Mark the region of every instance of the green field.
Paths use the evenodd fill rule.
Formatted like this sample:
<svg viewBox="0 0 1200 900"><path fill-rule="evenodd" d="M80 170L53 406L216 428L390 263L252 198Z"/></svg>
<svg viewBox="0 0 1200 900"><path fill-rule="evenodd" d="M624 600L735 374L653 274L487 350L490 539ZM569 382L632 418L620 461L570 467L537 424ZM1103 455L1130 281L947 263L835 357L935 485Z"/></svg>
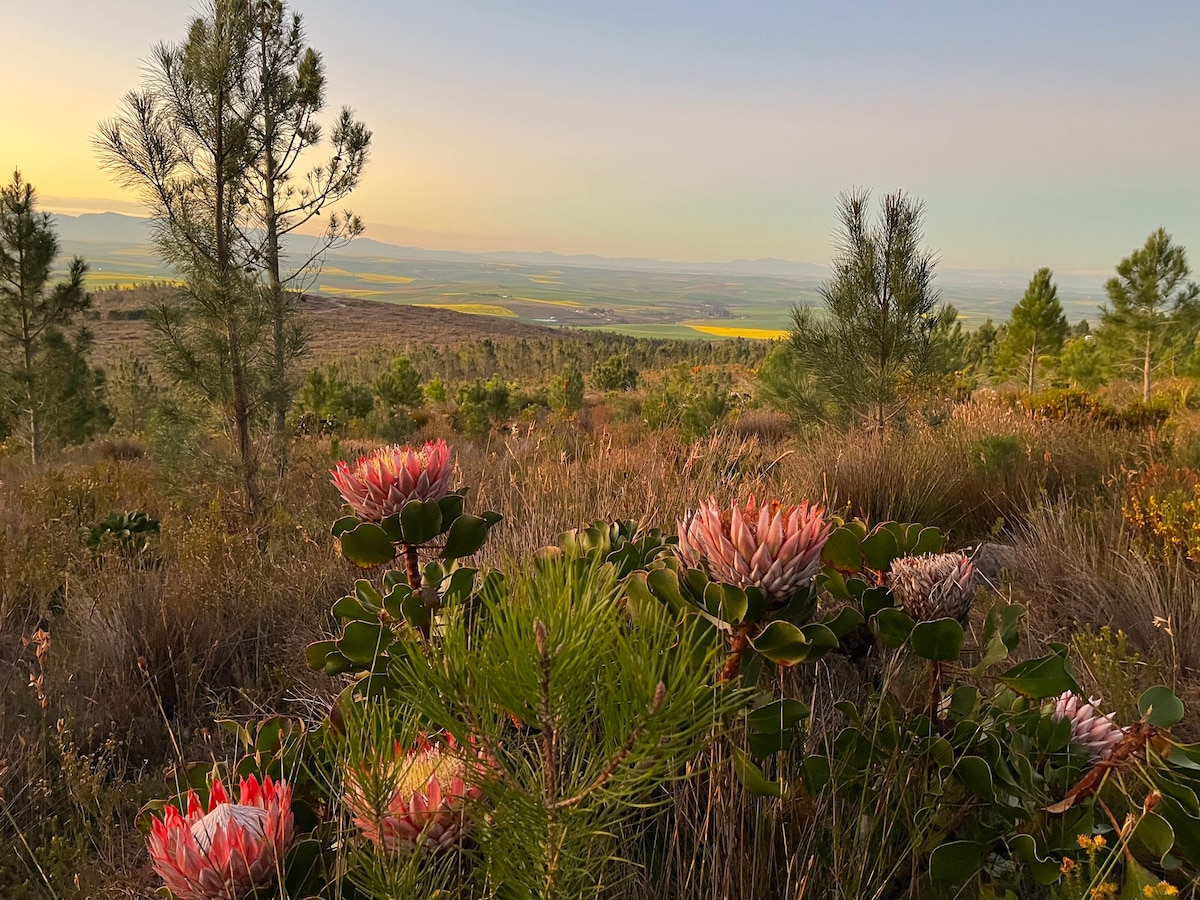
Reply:
<svg viewBox="0 0 1200 900"><path fill-rule="evenodd" d="M692 272L661 269L571 265L544 266L497 261L487 256L446 258L399 258L330 253L323 270L295 282L305 292L333 297L446 308L554 327L600 328L637 336L704 338L767 337L788 329L795 304L819 303L819 276L732 275L727 272ZM87 281L90 287L137 286L171 277L148 247L90 242L64 242L65 253L82 255L91 266ZM1010 279L950 275L938 280L944 300L955 305L968 328L986 319L1006 320L1022 289ZM1059 288L1069 319L1095 318L1100 288L1079 280Z"/></svg>

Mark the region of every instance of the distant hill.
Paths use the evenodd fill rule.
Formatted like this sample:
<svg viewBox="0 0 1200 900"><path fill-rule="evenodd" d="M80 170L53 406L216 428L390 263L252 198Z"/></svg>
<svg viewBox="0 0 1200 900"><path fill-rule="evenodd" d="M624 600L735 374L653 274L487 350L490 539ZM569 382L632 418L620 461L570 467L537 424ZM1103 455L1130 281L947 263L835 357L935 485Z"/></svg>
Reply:
<svg viewBox="0 0 1200 900"><path fill-rule="evenodd" d="M819 302L818 288L830 273L825 265L771 258L717 262L693 262L546 252L469 252L402 246L362 237L326 256L323 273L300 286L305 292L407 304L419 303L514 317L527 323L609 328L642 335L697 337L696 325L711 334L759 336L788 327L792 305ZM165 278L170 274L149 248L148 219L114 213L53 216L65 256L80 254L92 265L92 286L141 284ZM968 325L1007 319L1033 272L941 268L935 281L945 301L954 304ZM1106 272L1055 272L1059 295L1070 320L1097 318ZM312 237L292 236L284 250L294 259L306 258L314 242Z"/></svg>

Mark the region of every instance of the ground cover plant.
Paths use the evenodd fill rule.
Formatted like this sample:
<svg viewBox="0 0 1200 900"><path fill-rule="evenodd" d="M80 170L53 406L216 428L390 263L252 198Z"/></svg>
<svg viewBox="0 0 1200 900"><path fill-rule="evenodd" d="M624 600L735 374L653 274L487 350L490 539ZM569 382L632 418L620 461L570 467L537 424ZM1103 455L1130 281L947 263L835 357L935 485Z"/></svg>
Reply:
<svg viewBox="0 0 1200 900"><path fill-rule="evenodd" d="M237 828L272 837L247 868L259 896L775 896L1088 896L1093 889L1192 891L1195 861L1190 704L1196 703L1194 581L1189 559L1129 524L1122 510L1164 481L1123 476L1187 443L1182 425L1171 442L1076 415L1037 418L1003 403L969 402L943 421L889 436L819 431L800 439L723 431L688 442L675 429L599 428L558 416L477 442L435 443L357 466L353 445L315 436L299 441L271 518L252 526L220 499L238 480L213 457L203 480L97 443L36 469L16 453L4 458L4 620L12 681L5 687L4 830L19 851L2 870L12 896L148 896L158 884L140 825L158 818L161 842L207 816L214 849ZM1007 549L997 563L972 549L994 537ZM355 515L340 516L332 467ZM290 833L271 823L286 796ZM164 870L181 897L189 875ZM594 418L606 400L589 395Z"/></svg>

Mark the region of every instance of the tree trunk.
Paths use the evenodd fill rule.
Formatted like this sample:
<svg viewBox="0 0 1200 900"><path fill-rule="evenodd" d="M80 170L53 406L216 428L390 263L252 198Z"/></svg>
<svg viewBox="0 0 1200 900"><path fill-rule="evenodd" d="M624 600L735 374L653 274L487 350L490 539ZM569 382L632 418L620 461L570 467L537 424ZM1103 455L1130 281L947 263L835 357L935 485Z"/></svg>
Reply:
<svg viewBox="0 0 1200 900"><path fill-rule="evenodd" d="M22 299L22 328L23 362L25 374L30 431L31 459L34 465L40 464L43 457L43 443L42 424L38 400L34 384L33 341L23 296Z"/></svg>
<svg viewBox="0 0 1200 900"><path fill-rule="evenodd" d="M1143 402L1149 403L1151 398L1151 340L1149 332L1146 337L1143 370Z"/></svg>
<svg viewBox="0 0 1200 900"><path fill-rule="evenodd" d="M1028 379L1028 392L1031 397L1034 392L1036 361L1036 344L1031 345L1030 353Z"/></svg>

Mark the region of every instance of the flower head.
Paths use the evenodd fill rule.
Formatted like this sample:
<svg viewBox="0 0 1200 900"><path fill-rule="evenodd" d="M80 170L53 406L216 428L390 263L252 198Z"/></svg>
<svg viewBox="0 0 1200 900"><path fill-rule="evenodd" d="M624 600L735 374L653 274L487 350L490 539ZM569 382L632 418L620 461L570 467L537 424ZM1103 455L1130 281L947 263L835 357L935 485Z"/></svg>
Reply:
<svg viewBox="0 0 1200 900"><path fill-rule="evenodd" d="M687 566L704 568L712 579L744 588L752 586L761 591L768 603L780 606L812 582L819 569L822 550L834 526L823 518L824 508L806 503L786 507L776 499L759 506L752 495L743 509L735 501L727 512L712 498L678 522L679 556Z"/></svg>
<svg viewBox="0 0 1200 900"><path fill-rule="evenodd" d="M960 553L946 553L904 557L894 560L887 576L887 583L893 595L912 618L918 621L929 621L941 618L954 618L962 622L970 612L973 595L974 566L971 559Z"/></svg>
<svg viewBox="0 0 1200 900"><path fill-rule="evenodd" d="M450 463L450 449L444 440L425 442L422 448L395 445L381 448L360 458L352 469L346 461L339 461L330 472L333 482L345 500L362 519L377 522L400 511L411 500L438 501L448 493L453 472Z"/></svg>
<svg viewBox="0 0 1200 900"><path fill-rule="evenodd" d="M1092 762L1098 762L1108 757L1125 736L1125 731L1115 722L1111 713L1101 714L1099 707L1100 700L1094 698L1087 701L1070 691L1066 691L1057 698L1050 713L1054 721L1069 720L1071 724L1071 742L1086 748Z"/></svg>
<svg viewBox="0 0 1200 900"><path fill-rule="evenodd" d="M265 778L261 783L253 776L240 781L238 802L231 802L221 781L215 780L206 811L194 791L189 791L186 814L174 805L165 806L163 819L154 818L148 845L153 865L176 900L240 900L274 880L293 836L290 785Z"/></svg>
<svg viewBox="0 0 1200 900"><path fill-rule="evenodd" d="M385 851L418 847L426 851L433 851L456 844L470 825L466 804L483 796L479 781L488 763L481 755L464 752L448 737L444 742L432 743L422 738L414 749L404 752L397 742L393 758L380 761L377 766L353 766L347 773L345 798L356 825L367 839Z"/></svg>

